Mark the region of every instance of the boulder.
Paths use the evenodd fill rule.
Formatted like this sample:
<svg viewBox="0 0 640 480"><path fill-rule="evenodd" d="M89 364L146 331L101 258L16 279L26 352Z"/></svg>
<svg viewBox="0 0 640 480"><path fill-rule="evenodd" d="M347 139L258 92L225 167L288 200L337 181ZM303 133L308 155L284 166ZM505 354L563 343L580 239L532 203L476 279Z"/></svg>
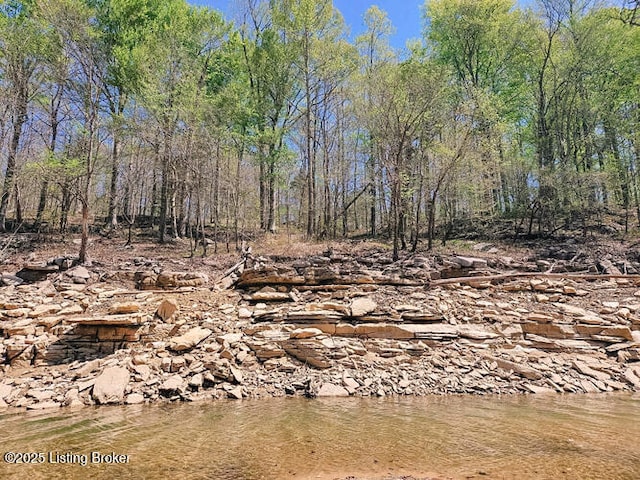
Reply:
<svg viewBox="0 0 640 480"><path fill-rule="evenodd" d="M130 405L143 403L144 401L144 395L143 395L139 393L132 393L126 396L125 403Z"/></svg>
<svg viewBox="0 0 640 480"><path fill-rule="evenodd" d="M318 397L349 397L349 392L344 387L330 383L323 383L320 387L316 395Z"/></svg>
<svg viewBox="0 0 640 480"><path fill-rule="evenodd" d="M463 268L487 268L487 261L483 259L471 257L460 256L456 256L453 260Z"/></svg>
<svg viewBox="0 0 640 480"><path fill-rule="evenodd" d="M366 315L374 311L378 307L375 301L368 297L361 297L353 300L351 304L351 315L354 317L361 317Z"/></svg>
<svg viewBox="0 0 640 480"><path fill-rule="evenodd" d="M129 370L123 367L108 367L97 377L93 386L92 396L95 401L100 404L119 403L123 402L125 389L129 381Z"/></svg>
<svg viewBox="0 0 640 480"><path fill-rule="evenodd" d="M32 309L29 313L29 317L33 318L37 318L41 317L45 315L55 314L61 311L62 307L56 304L42 304L44 305L39 305Z"/></svg>
<svg viewBox="0 0 640 480"><path fill-rule="evenodd" d="M606 381L611 379L610 375L606 373L592 368L584 362L575 359L572 363L573 368L582 374L586 375L601 381Z"/></svg>
<svg viewBox="0 0 640 480"><path fill-rule="evenodd" d="M212 334L212 331L206 328L196 327L191 329L181 336L175 337L170 341L168 348L175 351L185 351L193 348Z"/></svg>
<svg viewBox="0 0 640 480"><path fill-rule="evenodd" d="M173 396L180 393L184 392L186 387L185 380L179 375L177 374L172 376L165 380L159 388L159 392L162 396L169 397Z"/></svg>
<svg viewBox="0 0 640 480"><path fill-rule="evenodd" d="M87 280L91 277L90 273L85 267L81 266L78 266L74 268L67 271L66 274L67 275L75 280L76 279L83 280Z"/></svg>
<svg viewBox="0 0 640 480"><path fill-rule="evenodd" d="M164 299L159 306L155 314L163 321L167 323L171 321L178 308L178 305L176 301L172 299Z"/></svg>
<svg viewBox="0 0 640 480"><path fill-rule="evenodd" d="M13 388L11 385L4 384L0 384L0 400L3 400L11 395Z"/></svg>
<svg viewBox="0 0 640 480"><path fill-rule="evenodd" d="M311 339L305 340L291 340L283 343L283 347L287 354L288 354L302 362L319 369L323 369L331 367L331 361L326 355L324 345L318 341Z"/></svg>
<svg viewBox="0 0 640 480"><path fill-rule="evenodd" d="M512 371L528 379L533 380L537 380L542 378L543 376L541 373L533 368L521 363L517 363L497 357L487 356L485 358L490 361L495 362L500 369L507 371Z"/></svg>
<svg viewBox="0 0 640 480"><path fill-rule="evenodd" d="M238 386L231 389L227 392L228 397L231 399L241 400L243 397L242 391L242 387Z"/></svg>

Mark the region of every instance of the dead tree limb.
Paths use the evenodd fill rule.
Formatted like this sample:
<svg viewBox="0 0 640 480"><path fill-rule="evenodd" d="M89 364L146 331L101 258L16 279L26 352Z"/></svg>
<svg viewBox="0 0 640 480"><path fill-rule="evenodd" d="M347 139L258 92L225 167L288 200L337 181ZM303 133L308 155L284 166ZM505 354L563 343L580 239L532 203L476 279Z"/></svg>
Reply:
<svg viewBox="0 0 640 480"><path fill-rule="evenodd" d="M513 272L503 274L483 276L457 277L430 281L429 286L435 286L459 283L467 284L472 283L490 282L497 281L506 280L514 278L534 278L538 277L564 279L588 280L625 279L634 280L634 283L640 283L640 275L622 274L570 274L556 273L534 272Z"/></svg>

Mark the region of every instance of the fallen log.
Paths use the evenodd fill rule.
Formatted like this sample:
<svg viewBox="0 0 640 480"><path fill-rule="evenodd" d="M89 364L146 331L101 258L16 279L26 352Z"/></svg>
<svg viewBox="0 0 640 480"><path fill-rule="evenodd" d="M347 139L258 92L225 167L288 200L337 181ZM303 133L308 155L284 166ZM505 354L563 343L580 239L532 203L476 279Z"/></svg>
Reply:
<svg viewBox="0 0 640 480"><path fill-rule="evenodd" d="M634 274L591 274L561 273L531 272L511 272L509 273L484 276L456 277L431 281L428 286L435 286L459 283L467 284L472 283L500 281L515 278L535 278L539 277L544 278L570 279L581 280L591 280L626 279L633 280L635 284L640 284L640 275Z"/></svg>

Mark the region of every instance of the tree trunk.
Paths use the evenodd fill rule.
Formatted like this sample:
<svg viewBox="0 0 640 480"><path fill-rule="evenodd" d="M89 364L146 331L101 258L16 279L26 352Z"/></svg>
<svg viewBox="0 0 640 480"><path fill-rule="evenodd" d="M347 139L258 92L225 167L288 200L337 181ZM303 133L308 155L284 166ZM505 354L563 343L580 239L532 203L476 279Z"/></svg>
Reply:
<svg viewBox="0 0 640 480"><path fill-rule="evenodd" d="M6 231L6 217L8 208L9 198L13 190L14 183L17 167L17 155L23 127L27 119L27 115L28 93L25 87L18 89L18 94L15 100L16 104L13 119L13 131L8 151L7 164L0 202L0 231Z"/></svg>
<svg viewBox="0 0 640 480"><path fill-rule="evenodd" d="M275 162L271 161L269 164L268 187L268 204L267 227L267 231L271 233L276 233L276 202L275 179Z"/></svg>
<svg viewBox="0 0 640 480"><path fill-rule="evenodd" d="M46 203L48 191L48 181L44 180L41 185L38 204L35 222L36 228L39 228L42 223L45 209L46 207Z"/></svg>
<svg viewBox="0 0 640 480"><path fill-rule="evenodd" d="M164 149L162 156L162 171L161 173L162 177L160 193L159 233L159 242L164 244L168 217L169 199L169 192L170 160L171 149L170 140L171 135L166 130Z"/></svg>
<svg viewBox="0 0 640 480"><path fill-rule="evenodd" d="M115 229L118 223L117 216L117 210L116 208L117 196L118 169L119 165L118 158L119 154L118 150L119 142L118 134L114 131L113 136L113 142L111 154L111 176L109 196L109 201L107 219L111 229Z"/></svg>

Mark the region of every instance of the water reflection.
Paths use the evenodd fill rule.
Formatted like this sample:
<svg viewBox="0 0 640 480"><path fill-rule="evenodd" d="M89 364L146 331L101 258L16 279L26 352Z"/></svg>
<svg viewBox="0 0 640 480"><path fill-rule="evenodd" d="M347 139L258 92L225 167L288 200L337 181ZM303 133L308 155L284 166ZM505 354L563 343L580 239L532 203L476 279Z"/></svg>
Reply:
<svg viewBox="0 0 640 480"><path fill-rule="evenodd" d="M640 395L583 396L447 397L367 399L281 399L220 403L102 408L65 412L0 415L0 452L50 452L88 454L93 451L130 455L128 464L71 464L10 465L0 462L0 478L167 478L172 476L199 479L343 478L352 475L370 479L405 474L450 478L533 479L640 479Z"/></svg>

